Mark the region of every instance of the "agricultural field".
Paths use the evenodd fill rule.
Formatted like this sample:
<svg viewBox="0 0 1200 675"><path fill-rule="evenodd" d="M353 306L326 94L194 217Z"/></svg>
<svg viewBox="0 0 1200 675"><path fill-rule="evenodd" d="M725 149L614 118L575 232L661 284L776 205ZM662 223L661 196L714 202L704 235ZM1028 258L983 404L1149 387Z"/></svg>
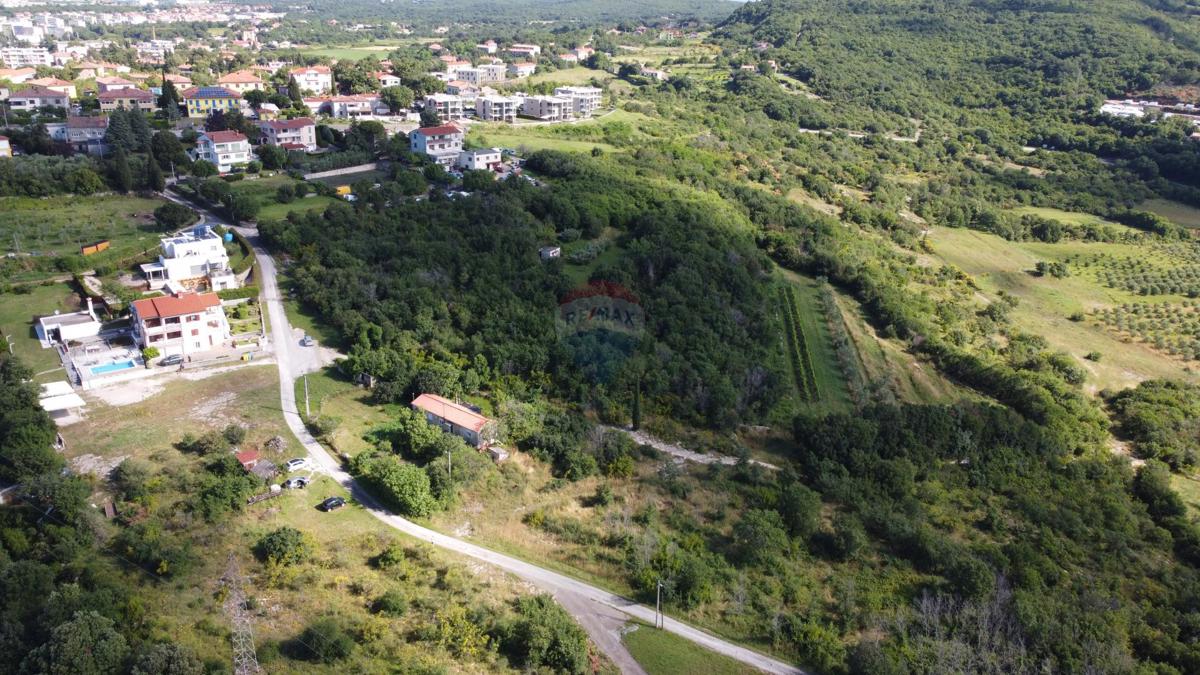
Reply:
<svg viewBox="0 0 1200 675"><path fill-rule="evenodd" d="M501 130L480 129L481 125L474 125L468 137L475 146L512 148L524 153L540 150L557 150L567 152L590 152L597 148L606 152L620 152L618 148L607 143L557 138L543 126L528 126L522 127L507 125Z"/></svg>
<svg viewBox="0 0 1200 675"><path fill-rule="evenodd" d="M276 201L276 190L283 185L295 185L299 182L282 173L272 176L264 176L253 179L246 179L230 183L231 190L236 194L248 195L256 200L260 205L258 220L273 220L285 218L288 213L295 211L322 210L331 204L338 203L335 198L312 194L285 204Z"/></svg>
<svg viewBox="0 0 1200 675"><path fill-rule="evenodd" d="M52 314L56 311L69 312L78 310L82 303L80 296L66 284L61 283L33 284L21 287L22 292L7 292L0 295L0 331L10 343L15 354L36 373L52 370L60 370L61 363L54 349L42 349L35 332L34 317Z"/></svg>
<svg viewBox="0 0 1200 675"><path fill-rule="evenodd" d="M928 237L938 258L972 275L985 297L993 298L1001 291L1013 294L1021 301L1012 313L1013 320L1019 328L1045 337L1052 347L1066 352L1088 371L1087 390L1094 392L1104 389L1125 388L1147 378L1194 378L1180 362L1144 344L1132 341L1094 322L1079 320L1094 312L1146 300L1142 295L1122 289L1107 287L1096 275L1106 270L1100 261L1144 258L1144 248L1128 244L1070 241L1053 244L1038 242L1011 242L994 235L963 229L935 228ZM1035 270L1039 262L1067 264L1068 276L1059 279L1049 275L1037 276ZM1071 261L1096 260L1094 265L1075 268ZM1178 295L1165 298L1174 301L1183 300ZM1099 360L1087 359L1089 355L1097 356Z"/></svg>
<svg viewBox="0 0 1200 675"><path fill-rule="evenodd" d="M782 346L793 369L799 401L818 409L837 410L847 409L851 402L850 388L834 342L829 315L822 301L820 285L815 280L788 272L782 272L785 281L778 285L779 311L783 333ZM841 321L840 314L834 320Z"/></svg>
<svg viewBox="0 0 1200 675"><path fill-rule="evenodd" d="M59 199L41 199L25 197L0 197L0 212L6 214L0 220L0 252L14 255L0 263L0 280L21 281L43 279L68 270L95 267L120 267L157 246L161 233L153 219L153 211L164 201L133 196L106 195ZM82 247L102 240L111 241L109 249L84 257L80 257Z"/></svg>
<svg viewBox="0 0 1200 675"><path fill-rule="evenodd" d="M388 528L354 503L327 514L314 508L325 497L345 493L335 481L318 475L307 489L294 490L210 522L182 505L203 482L213 458L177 446L187 433L196 436L235 424L247 430L241 448L255 448L276 463L301 453L278 412L278 378L273 365L193 373L188 378L142 381L119 392L91 393L85 421L64 429L68 460L81 472L94 473L92 502L100 504L116 495L105 477L110 468L129 458L146 471L149 499L119 504L117 520L97 523L104 535L126 543L126 564L118 573L151 578L138 592L154 634L193 648L216 671L229 663L229 620L223 609L220 580L232 558L244 579L259 661L267 672L331 673L317 656L330 633L308 629L317 618L330 618L349 638L346 671L379 673L399 663L432 672L465 667L471 672L512 672L508 660L491 650L461 652L456 641L440 639L439 626L456 614L512 617L514 600L533 589L489 567L465 564ZM270 564L254 553L263 536L285 526L299 531L310 553L291 565ZM268 450L268 442L277 435L284 439L283 450ZM163 526L162 517L186 518L187 524ZM147 564L161 555L172 563Z"/></svg>
<svg viewBox="0 0 1200 675"><path fill-rule="evenodd" d="M1174 201L1163 199L1153 199L1142 203L1139 208L1150 211L1168 219L1178 225L1189 228L1200 228L1200 208Z"/></svg>

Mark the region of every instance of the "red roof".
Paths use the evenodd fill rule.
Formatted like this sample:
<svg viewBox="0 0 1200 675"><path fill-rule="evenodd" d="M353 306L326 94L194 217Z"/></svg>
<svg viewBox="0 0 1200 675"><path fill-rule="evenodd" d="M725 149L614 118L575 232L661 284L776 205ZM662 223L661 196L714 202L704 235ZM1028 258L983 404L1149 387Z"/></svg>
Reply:
<svg viewBox="0 0 1200 675"><path fill-rule="evenodd" d="M276 130L299 129L309 126L313 126L315 123L311 118L303 117L287 120L273 120L260 122L260 127L268 127Z"/></svg>
<svg viewBox="0 0 1200 675"><path fill-rule="evenodd" d="M214 143L228 143L248 140L246 136L237 131L215 131L211 132L205 132L205 136Z"/></svg>
<svg viewBox="0 0 1200 675"><path fill-rule="evenodd" d="M92 116L68 116L67 123L67 127L76 129L89 128L107 128L108 124L108 118L103 116L96 117Z"/></svg>
<svg viewBox="0 0 1200 675"><path fill-rule="evenodd" d="M435 394L425 394L418 396L412 403L413 408L428 412L457 426L479 433L490 420L486 417L477 413L462 405L449 400Z"/></svg>
<svg viewBox="0 0 1200 675"><path fill-rule="evenodd" d="M132 307L139 318L144 319L152 318L173 317L202 312L206 309L220 305L220 298L214 293L197 294L193 293L187 293L174 296L164 296L137 300L132 303Z"/></svg>
<svg viewBox="0 0 1200 675"><path fill-rule="evenodd" d="M260 453L254 450L247 450L236 453L235 457L243 467L247 467L248 468L256 463L261 458Z"/></svg>
<svg viewBox="0 0 1200 675"><path fill-rule="evenodd" d="M244 70L240 70L227 74L217 79L218 83L257 83L261 84L262 80L252 72Z"/></svg>
<svg viewBox="0 0 1200 675"><path fill-rule="evenodd" d="M292 68L289 72L292 74L303 74L311 71L312 72L320 73L324 74L331 73L331 69L327 66L319 65L314 66Z"/></svg>
<svg viewBox="0 0 1200 675"><path fill-rule="evenodd" d="M432 136L449 134L462 133L461 129L453 125L440 125L442 126L430 127L424 127L416 129L413 133L418 133L424 136Z"/></svg>
<svg viewBox="0 0 1200 675"><path fill-rule="evenodd" d="M38 85L33 85L10 95L10 99L45 98L63 98L67 94Z"/></svg>

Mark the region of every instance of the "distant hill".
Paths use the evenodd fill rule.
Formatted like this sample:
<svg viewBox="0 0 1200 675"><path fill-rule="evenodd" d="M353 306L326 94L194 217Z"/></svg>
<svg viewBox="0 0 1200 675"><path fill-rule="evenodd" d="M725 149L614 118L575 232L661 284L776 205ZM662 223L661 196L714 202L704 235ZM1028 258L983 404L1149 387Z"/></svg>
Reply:
<svg viewBox="0 0 1200 675"><path fill-rule="evenodd" d="M718 39L767 52L785 71L806 82L817 94L911 117L972 113L1028 120L1090 106L1100 96L1119 96L1163 85L1180 87L1200 82L1200 5L1193 1L1090 0L1086 2L1067 0L760 0L738 8L717 30Z"/></svg>

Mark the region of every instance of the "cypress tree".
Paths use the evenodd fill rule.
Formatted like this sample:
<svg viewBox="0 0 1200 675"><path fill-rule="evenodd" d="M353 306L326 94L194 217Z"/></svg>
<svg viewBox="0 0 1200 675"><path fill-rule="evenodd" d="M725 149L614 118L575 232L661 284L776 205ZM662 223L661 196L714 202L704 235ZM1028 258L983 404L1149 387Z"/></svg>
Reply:
<svg viewBox="0 0 1200 675"><path fill-rule="evenodd" d="M139 108L127 111L126 116L129 122L134 142L133 151L143 152L148 149L152 135L152 131L147 120Z"/></svg>
<svg viewBox="0 0 1200 675"><path fill-rule="evenodd" d="M135 148L136 142L127 114L124 109L119 108L110 113L108 126L105 136L106 143L110 146L127 152Z"/></svg>
<svg viewBox="0 0 1200 675"><path fill-rule="evenodd" d="M165 179L161 169L157 161L152 157L148 156L146 163L147 170L145 183L147 188L160 193L165 187Z"/></svg>
<svg viewBox="0 0 1200 675"><path fill-rule="evenodd" d="M113 160L113 172L114 188L123 193L127 193L132 189L133 181L126 151L118 145Z"/></svg>
<svg viewBox="0 0 1200 675"><path fill-rule="evenodd" d="M642 407L640 385L640 376L635 385L632 407L632 428L635 432L640 429L642 418Z"/></svg>
<svg viewBox="0 0 1200 675"><path fill-rule="evenodd" d="M173 83L165 80L165 72L162 88L162 93L158 100L158 104L166 113L169 119L174 120L179 118L180 114L180 96Z"/></svg>

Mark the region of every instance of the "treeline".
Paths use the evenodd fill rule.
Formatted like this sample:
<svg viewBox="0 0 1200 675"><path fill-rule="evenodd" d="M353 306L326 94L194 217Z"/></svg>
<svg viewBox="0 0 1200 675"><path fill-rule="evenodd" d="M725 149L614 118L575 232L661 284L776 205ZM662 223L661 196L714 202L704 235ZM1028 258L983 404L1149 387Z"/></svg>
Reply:
<svg viewBox="0 0 1200 675"><path fill-rule="evenodd" d="M726 428L763 414L780 394L785 377L762 366L773 347L769 293L762 281L771 264L748 236L727 225L728 211L715 203L697 203L590 162L558 153L535 153L526 166L555 180L539 189L522 180L492 183L470 198L391 203L373 199L260 227L268 242L295 257L294 290L339 329L349 350L348 369L374 374L397 400L425 390L452 396L484 389L523 392L525 382L546 378L558 396L593 407L608 420L628 419L633 381L640 376L647 407L693 424ZM604 327L559 335L555 317L572 289L629 295L646 320L637 336ZM559 262L540 262L537 248L569 232L596 237L611 227L624 254L594 267L584 285L573 282Z"/></svg>
<svg viewBox="0 0 1200 675"><path fill-rule="evenodd" d="M83 478L63 471L64 460L52 449L57 429L38 402L36 386L29 381L32 373L7 354L0 358L0 480L16 484L17 503L0 508L0 591L6 600L0 607L0 644L5 655L0 670L13 673L141 673L197 675L205 671L203 663L191 649L153 639L144 615L145 607L126 578L102 552L107 543L101 536L100 515L87 503L93 487Z"/></svg>

